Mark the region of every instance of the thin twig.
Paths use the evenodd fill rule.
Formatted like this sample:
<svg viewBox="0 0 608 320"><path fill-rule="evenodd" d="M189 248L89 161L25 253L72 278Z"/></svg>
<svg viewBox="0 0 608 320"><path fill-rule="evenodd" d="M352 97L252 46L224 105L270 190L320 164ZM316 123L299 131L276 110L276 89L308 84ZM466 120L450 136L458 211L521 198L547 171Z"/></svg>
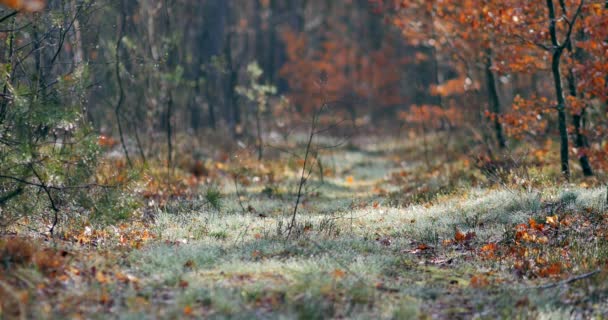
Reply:
<svg viewBox="0 0 608 320"><path fill-rule="evenodd" d="M20 11L15 11L1 18L0 19L0 23L1 23L10 18L18 14L19 12Z"/></svg>

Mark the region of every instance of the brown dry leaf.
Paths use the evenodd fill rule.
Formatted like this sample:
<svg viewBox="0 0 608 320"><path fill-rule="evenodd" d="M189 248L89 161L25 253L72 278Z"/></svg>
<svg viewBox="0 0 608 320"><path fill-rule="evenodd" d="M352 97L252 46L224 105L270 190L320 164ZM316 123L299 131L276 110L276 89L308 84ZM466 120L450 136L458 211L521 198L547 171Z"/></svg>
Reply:
<svg viewBox="0 0 608 320"><path fill-rule="evenodd" d="M423 244L419 244L415 249L404 251L405 252L412 254L418 254L424 252L428 250L432 250L433 248L427 245L422 243Z"/></svg>
<svg viewBox="0 0 608 320"><path fill-rule="evenodd" d="M344 271L340 269L335 269L331 274L333 278L339 279L344 277L346 275L345 271Z"/></svg>
<svg viewBox="0 0 608 320"><path fill-rule="evenodd" d="M543 268L539 271L539 276L542 277L552 277L560 275L562 271L562 267L560 263L557 262L552 264L547 267Z"/></svg>
<svg viewBox="0 0 608 320"><path fill-rule="evenodd" d="M479 288L484 287L489 285L490 283L488 279L485 275L480 275L482 274L478 275L475 275L471 278L470 283L471 287L475 288Z"/></svg>
<svg viewBox="0 0 608 320"><path fill-rule="evenodd" d="M188 287L189 285L189 283L188 282L184 280L180 280L179 285L180 288L184 289Z"/></svg>
<svg viewBox="0 0 608 320"><path fill-rule="evenodd" d="M117 280L124 283L133 283L137 284L139 281L139 279L138 278L134 276L129 274L124 274L119 272L115 275L117 279Z"/></svg>
<svg viewBox="0 0 608 320"><path fill-rule="evenodd" d="M193 260L189 260L185 262L183 266L185 268L191 269L195 267L195 262Z"/></svg>
<svg viewBox="0 0 608 320"><path fill-rule="evenodd" d="M103 292L100 297L99 302L104 305L109 304L111 302L111 298L109 294L107 292Z"/></svg>
<svg viewBox="0 0 608 320"><path fill-rule="evenodd" d="M537 223L533 218L530 218L529 221L530 228L533 229L537 230L542 232L544 229L544 225L542 224Z"/></svg>
<svg viewBox="0 0 608 320"><path fill-rule="evenodd" d="M474 232L467 232L466 234L457 229L456 229L454 238L455 242L459 242L460 243L469 241L475 238L476 237L476 233Z"/></svg>
<svg viewBox="0 0 608 320"><path fill-rule="evenodd" d="M388 237L384 237L380 239L377 240L384 246L390 246L392 242L390 238Z"/></svg>
<svg viewBox="0 0 608 320"><path fill-rule="evenodd" d="M112 281L110 281L111 279L102 272L101 271L97 271L95 275L96 280L100 283L105 284L105 283L109 283Z"/></svg>
<svg viewBox="0 0 608 320"><path fill-rule="evenodd" d="M497 249L498 248L496 243L489 243L481 247L481 255L487 258L493 258L495 257L495 253Z"/></svg>
<svg viewBox="0 0 608 320"><path fill-rule="evenodd" d="M466 236L465 234L458 230L456 230L455 233L454 240L457 242L463 242L465 240Z"/></svg>
<svg viewBox="0 0 608 320"><path fill-rule="evenodd" d="M442 245L445 247L453 245L456 242L452 239L445 239L443 240L442 241Z"/></svg>

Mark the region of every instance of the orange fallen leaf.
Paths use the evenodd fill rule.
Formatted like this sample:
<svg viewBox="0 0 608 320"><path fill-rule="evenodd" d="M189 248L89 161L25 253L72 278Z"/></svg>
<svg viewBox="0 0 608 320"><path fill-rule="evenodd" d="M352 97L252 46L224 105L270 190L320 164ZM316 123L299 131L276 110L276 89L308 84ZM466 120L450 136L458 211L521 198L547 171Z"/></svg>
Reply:
<svg viewBox="0 0 608 320"><path fill-rule="evenodd" d="M111 302L111 298L109 294L107 292L103 292L100 297L99 302L104 305L109 304L107 303Z"/></svg>
<svg viewBox="0 0 608 320"><path fill-rule="evenodd" d="M529 222L530 228L533 229L540 231L543 231L544 229L544 225L536 222L535 219L531 218L530 217Z"/></svg>
<svg viewBox="0 0 608 320"><path fill-rule="evenodd" d="M419 244L417 248L417 249L422 251L430 249L431 248L427 245L423 243L421 244Z"/></svg>
<svg viewBox="0 0 608 320"><path fill-rule="evenodd" d="M489 285L490 283L488 279L485 275L475 275L471 278L470 283L471 287L475 288L479 288L484 287Z"/></svg>
<svg viewBox="0 0 608 320"><path fill-rule="evenodd" d="M556 276L560 274L562 270L561 264L557 262L552 264L547 267L540 270L539 272L539 276L543 277L547 277Z"/></svg>
<svg viewBox="0 0 608 320"><path fill-rule="evenodd" d="M465 234L458 230L457 229L455 233L454 240L457 242L463 242L465 240L466 236Z"/></svg>
<svg viewBox="0 0 608 320"><path fill-rule="evenodd" d="M495 253L497 249L497 244L495 243L489 243L483 246L482 245L481 251L482 255L486 257L487 258L493 258L495 257Z"/></svg>
<svg viewBox="0 0 608 320"><path fill-rule="evenodd" d="M481 250L484 252L492 252L496 251L497 247L496 243L491 243L484 245Z"/></svg>
<svg viewBox="0 0 608 320"><path fill-rule="evenodd" d="M342 270L340 269L336 269L331 273L332 277L339 279L344 277L346 273Z"/></svg>
<svg viewBox="0 0 608 320"><path fill-rule="evenodd" d="M467 232L466 234L456 229L454 239L457 242L464 242L469 241L476 237L476 233L474 232Z"/></svg>
<svg viewBox="0 0 608 320"><path fill-rule="evenodd" d="M348 185L349 183L349 185L354 183L354 177L352 176L347 176L345 180Z"/></svg>
<svg viewBox="0 0 608 320"><path fill-rule="evenodd" d="M103 273L104 272L98 271L97 270L95 277L98 282L103 284L104 283L108 283L110 282L110 278Z"/></svg>
<svg viewBox="0 0 608 320"><path fill-rule="evenodd" d="M185 306L183 309L183 311L184 315L189 316L191 316L193 313L193 308L190 306Z"/></svg>

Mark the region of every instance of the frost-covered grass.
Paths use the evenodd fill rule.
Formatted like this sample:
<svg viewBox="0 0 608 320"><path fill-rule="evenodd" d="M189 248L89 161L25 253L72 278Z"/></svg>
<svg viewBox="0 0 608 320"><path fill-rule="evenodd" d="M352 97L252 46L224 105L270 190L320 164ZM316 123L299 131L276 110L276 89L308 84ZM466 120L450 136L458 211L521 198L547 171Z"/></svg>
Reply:
<svg viewBox="0 0 608 320"><path fill-rule="evenodd" d="M155 225L158 241L132 253L130 259L138 272L148 275L150 285L173 288L185 281L189 285L162 308L174 308L174 314L179 314L181 308L194 306L197 315L237 318L312 318L342 317L366 319L431 317L448 318L455 317L556 318L590 311L559 306L564 295L556 295L556 288L538 292L530 289L536 282L515 276L503 262L479 259L474 252L442 246L442 241L452 239L456 230L476 233L475 244L508 241L516 225L551 215L551 208L559 207L562 212L606 211L606 190L602 188L554 187L528 191L505 188L469 188L438 196L433 201L402 207L382 204L382 199L375 196L344 198L345 190L359 188L356 184L347 185L343 182L339 187L324 186L321 193L309 199L310 204L297 216L303 233L297 239L285 239L285 230L293 199L262 197L248 189L247 205L257 208L255 212L241 212L236 197L226 196L223 209L183 213L162 212L157 215ZM574 243L574 263L598 264L599 257L607 257L608 247L601 239L590 246ZM474 287L470 282L474 275L490 272L496 276L497 282L482 288ZM376 183L380 180L375 173L358 172L353 179L362 185ZM379 170L366 158L358 158L366 163L344 162L348 168ZM412 253L421 242L434 248L433 257ZM576 295L587 290L584 286L568 289L569 294ZM595 312L604 312L606 304L595 304ZM602 285L596 295L603 298L606 286ZM386 166L386 162L378 161L378 166ZM261 211L269 213L260 218Z"/></svg>
<svg viewBox="0 0 608 320"><path fill-rule="evenodd" d="M188 317L222 319L323 319L327 318L372 319L534 318L545 319L601 317L607 315L608 287L605 271L591 278L544 289L535 286L558 282L606 265L608 258L607 233L603 229L607 205L605 187L587 188L546 183L542 188L500 187L472 183L454 184L444 192L438 191L451 178L426 172L419 159L407 160L408 152L417 148L416 141L403 142L387 139L381 143L335 150L324 155L323 162L334 172L322 183L314 177L306 187L293 237L286 238L287 229L295 198L295 173L273 184L271 193L265 192L268 186L258 183L237 186L229 179L218 185L222 195L219 208L205 202L205 187L198 198L178 201L155 213L150 228L155 237L140 248L105 255L100 248L89 247L87 253L94 257L81 268L89 279L59 295L85 318L183 318ZM552 243L550 248L538 245L529 248L531 256L542 252L545 259L563 260L560 244L569 248L568 269L563 275L541 279L517 272L508 252L496 259L486 259L480 252L485 244L498 244L506 248L514 242L515 226L535 220L541 223L553 216L589 219L575 227L556 231L560 243ZM58 307L33 304L31 313L65 318L75 315ZM110 270L107 275L128 274L138 278L133 283L105 282L100 270ZM457 231L476 234L469 242L453 243ZM403 171L403 180L395 182L390 175ZM113 303L99 303L110 291Z"/></svg>

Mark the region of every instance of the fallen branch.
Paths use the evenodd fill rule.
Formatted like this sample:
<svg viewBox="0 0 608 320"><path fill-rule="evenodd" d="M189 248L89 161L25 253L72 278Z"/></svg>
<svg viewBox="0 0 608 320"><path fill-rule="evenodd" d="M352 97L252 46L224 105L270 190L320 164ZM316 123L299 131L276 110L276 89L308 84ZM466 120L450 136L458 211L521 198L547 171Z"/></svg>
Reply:
<svg viewBox="0 0 608 320"><path fill-rule="evenodd" d="M572 277L563 281L557 282L535 287L532 288L535 289L545 289L557 287L573 283L577 281L589 278L599 273L600 271L601 270L596 270L591 272Z"/></svg>

